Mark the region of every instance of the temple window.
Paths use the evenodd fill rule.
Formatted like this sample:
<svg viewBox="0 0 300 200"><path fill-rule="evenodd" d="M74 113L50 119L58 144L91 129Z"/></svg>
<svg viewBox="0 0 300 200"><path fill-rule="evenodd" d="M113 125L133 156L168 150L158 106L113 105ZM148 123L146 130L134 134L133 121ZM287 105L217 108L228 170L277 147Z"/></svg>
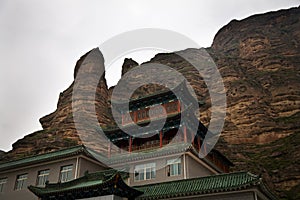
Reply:
<svg viewBox="0 0 300 200"><path fill-rule="evenodd" d="M73 165L67 165L69 166L65 166L61 167L60 178L60 182L65 182L69 181L73 179L73 172L72 174L73 169Z"/></svg>
<svg viewBox="0 0 300 200"><path fill-rule="evenodd" d="M48 181L50 170L43 170L38 172L37 181L37 186L45 186L45 183Z"/></svg>
<svg viewBox="0 0 300 200"><path fill-rule="evenodd" d="M20 190L24 188L26 188L27 184L27 182L28 174L20 174L22 175L18 175L16 180L15 189L16 190Z"/></svg>
<svg viewBox="0 0 300 200"><path fill-rule="evenodd" d="M7 178L0 178L0 193L3 192L5 184L7 183Z"/></svg>
<svg viewBox="0 0 300 200"><path fill-rule="evenodd" d="M181 158L176 158L178 159L172 159L167 161L167 176L177 176L181 174Z"/></svg>
<svg viewBox="0 0 300 200"><path fill-rule="evenodd" d="M135 168L134 173L135 181L147 180L154 179L156 176L156 164L154 163L150 163L146 164L136 165Z"/></svg>

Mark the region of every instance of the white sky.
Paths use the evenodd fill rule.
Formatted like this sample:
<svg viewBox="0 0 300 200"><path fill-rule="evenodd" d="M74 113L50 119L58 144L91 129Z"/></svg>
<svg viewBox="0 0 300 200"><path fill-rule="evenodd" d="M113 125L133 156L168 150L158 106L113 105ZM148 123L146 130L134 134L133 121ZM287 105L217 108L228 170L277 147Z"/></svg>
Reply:
<svg viewBox="0 0 300 200"><path fill-rule="evenodd" d="M73 72L75 64L81 55L112 37L123 32L141 28L159 28L172 30L181 33L195 41L201 46L206 47L210 46L217 31L233 19L242 19L251 15L268 11L299 6L299 0L251 0L243 1L225 0L221 1L213 0L209 1L199 0L146 0L122 0L98 1L94 0L84 1L75 0L63 1L59 0L51 1L30 0L24 1L1 0L0 5L0 124L0 149L7 151L11 149L12 143L28 134L41 129L38 119L54 111L58 100L59 93L66 89L73 81ZM112 68L116 74L108 77L108 84L112 85L117 81L120 75L122 60L118 60ZM153 55L153 51L129 55L139 62L148 61Z"/></svg>

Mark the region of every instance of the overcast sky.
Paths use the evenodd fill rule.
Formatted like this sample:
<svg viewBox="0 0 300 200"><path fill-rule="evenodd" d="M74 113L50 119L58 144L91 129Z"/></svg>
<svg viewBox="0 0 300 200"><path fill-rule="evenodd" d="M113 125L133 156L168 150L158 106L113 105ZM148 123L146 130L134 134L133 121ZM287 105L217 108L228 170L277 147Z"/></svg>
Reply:
<svg viewBox="0 0 300 200"><path fill-rule="evenodd" d="M0 108L0 149L7 151L11 149L11 145L17 140L28 134L41 129L39 118L54 111L58 100L59 93L66 89L73 80L73 72L75 64L81 55L112 37L125 31L141 28L160 28L172 30L181 33L195 41L201 46L206 47L210 46L217 31L233 19L242 19L254 14L298 6L300 0L249 0L245 1L223 0L212 0L208 1L194 0L168 0L151 0L144 1L140 0L80 1L73 0L67 1L47 1L33 0L21 1L1 0L0 5ZM112 69L115 74L108 77L108 85L114 85L120 73L120 66L122 62L118 60ZM149 52L132 55L137 62L145 61L151 57Z"/></svg>

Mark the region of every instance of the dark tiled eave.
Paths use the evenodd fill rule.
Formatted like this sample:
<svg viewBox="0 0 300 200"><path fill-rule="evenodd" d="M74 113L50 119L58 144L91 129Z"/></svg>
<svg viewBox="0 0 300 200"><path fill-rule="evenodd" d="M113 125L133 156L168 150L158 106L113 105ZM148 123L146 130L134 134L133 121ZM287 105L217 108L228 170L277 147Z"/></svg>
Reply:
<svg viewBox="0 0 300 200"><path fill-rule="evenodd" d="M93 158L93 157L82 144L78 146L76 146L63 149L55 151L42 154L34 155L35 156L26 157L16 160L14 160L0 164L0 171L2 171L19 167L26 166L34 164L42 163L43 162L50 161L63 158L67 158L73 156L83 153L88 156Z"/></svg>
<svg viewBox="0 0 300 200"><path fill-rule="evenodd" d="M128 102L124 101L113 100L111 101L114 109L118 110L120 112L127 110L126 108L129 102L129 109L129 110L133 111L138 109L157 104L160 104L168 102L172 100L176 100L179 98L183 103L187 105L192 104L200 106L204 104L202 101L198 101L195 97L193 97L187 88L186 83L183 81L171 90L163 90L159 92L150 95L135 99L132 99ZM176 94L180 96L177 97Z"/></svg>
<svg viewBox="0 0 300 200"><path fill-rule="evenodd" d="M135 152L124 154L119 154L113 155L109 158L105 159L105 163L109 165L115 165L133 162L134 161L138 161L146 159L156 158L169 155L182 154L189 152L196 156L198 156L199 153L191 144L182 142L183 143L179 143L169 144L161 148L151 149L139 152ZM217 171L222 173L222 170L220 169L212 162L207 158L203 158L202 160L207 164ZM216 150L213 149L209 154L215 154ZM233 165L228 159L228 164L229 166Z"/></svg>
<svg viewBox="0 0 300 200"><path fill-rule="evenodd" d="M69 199L88 198L113 194L123 197L133 198L142 194L142 192L137 190L130 187L122 180L128 178L128 173L122 172L112 169L89 174L86 174L82 177L69 182L63 183L48 184L44 187L28 186L29 190L33 192L37 196L43 200L54 199L59 199L63 196L63 199Z"/></svg>
<svg viewBox="0 0 300 200"><path fill-rule="evenodd" d="M249 189L256 186L267 196L271 199L277 199L268 189L263 183L259 177L250 173L244 172L239 172L235 173L232 173L216 175L198 178L180 180L155 184L140 186L134 188L141 191L145 193L137 199L142 200L150 200L172 198L177 198L191 196L199 195L210 194L221 192L237 191L245 189Z"/></svg>
<svg viewBox="0 0 300 200"><path fill-rule="evenodd" d="M198 135L203 139L206 135L207 129L195 116L192 112L191 108L187 108L186 110L181 113L180 113L173 115L167 117L166 121L162 130L165 131L176 128L179 129L181 124L185 124L188 129L190 129L190 127L195 127L197 123L198 125L197 134ZM144 134L153 133L157 133L161 130L159 129L155 129L155 127L151 126L147 132L143 126L148 125L146 124L150 121L145 121L138 124L142 127L135 129L132 128L135 126L129 125L125 126L124 125L123 130L117 127L108 129L103 129L104 132L108 138L112 141L129 139L130 136L126 133L130 132L131 136L136 136L138 137ZM155 123L159 124L159 121L164 119L158 119L154 121ZM183 116L184 122L181 122L181 116ZM144 132L141 131L142 128Z"/></svg>
<svg viewBox="0 0 300 200"><path fill-rule="evenodd" d="M115 164L126 163L134 161L152 158L155 158L166 155L181 153L183 153L192 149L191 145L187 143L177 143L175 144L170 144L161 148L147 150L140 152L135 152L124 154L117 155L113 155L110 159L106 162L112 165Z"/></svg>

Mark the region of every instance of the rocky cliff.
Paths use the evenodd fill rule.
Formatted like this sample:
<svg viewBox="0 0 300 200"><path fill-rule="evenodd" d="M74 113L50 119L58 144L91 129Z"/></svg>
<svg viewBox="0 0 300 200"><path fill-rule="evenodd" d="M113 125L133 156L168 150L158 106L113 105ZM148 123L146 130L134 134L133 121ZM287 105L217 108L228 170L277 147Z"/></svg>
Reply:
<svg viewBox="0 0 300 200"><path fill-rule="evenodd" d="M300 192L300 157L299 153L300 145L299 135L300 131L300 39L300 7L248 17L242 21L233 20L218 32L211 47L206 49L215 62L223 78L227 97L227 114L224 128L217 148L232 160L236 166L232 170L249 170L261 174L282 198L297 199ZM4 155L5 160L32 154L36 154L82 143L83 138L78 136L78 130L83 131L85 136L92 137L96 127L86 126L79 129L75 127L74 118L74 112L80 110L80 115L83 120L92 118L95 108L97 120L102 127L113 125L110 108L109 101L113 88L108 89L103 72L101 77L93 76L105 68L102 55L96 48L79 59L75 67L74 78L76 78L79 71L90 76L87 82L96 85L95 89L88 84L76 87L80 92L74 100L73 94L76 81L73 82L69 88L60 94L56 111L40 119L43 130L31 134L13 144L13 150ZM157 54L149 63L159 63L169 66L184 75L191 85L199 99L203 100L205 104L200 110L200 120L208 126L210 119L210 97L206 84L193 67L179 56L178 53ZM136 97L162 89L162 87L152 85L151 87L145 86L134 92ZM188 54L192 60L196 62L203 50L188 49L180 52ZM124 74L139 64L127 58L123 65L122 74ZM88 99L89 105L86 105L86 94L95 94L95 98ZM102 142L102 146L96 146L100 151L106 148L106 144ZM82 112L81 107L87 108ZM92 104L96 105L91 108Z"/></svg>
<svg viewBox="0 0 300 200"><path fill-rule="evenodd" d="M299 117L300 106L299 97L299 80L300 76L299 71L300 57L300 19L299 8L274 12L266 14L252 16L241 21L234 20L220 30L215 37L213 44L210 50L221 72L227 89L228 105L228 122L227 127L224 133L224 137L231 143L249 142L254 143L265 143L288 135L300 129L296 122Z"/></svg>
<svg viewBox="0 0 300 200"><path fill-rule="evenodd" d="M214 58L222 75L227 91L227 115L225 127L222 134L226 142L218 146L236 165L234 170L250 170L263 176L278 193L282 198L299 199L300 189L300 161L299 157L300 141L299 135L300 131L300 39L300 7L296 8L252 16L241 21L234 20L220 30L215 37L213 44L209 51Z"/></svg>

